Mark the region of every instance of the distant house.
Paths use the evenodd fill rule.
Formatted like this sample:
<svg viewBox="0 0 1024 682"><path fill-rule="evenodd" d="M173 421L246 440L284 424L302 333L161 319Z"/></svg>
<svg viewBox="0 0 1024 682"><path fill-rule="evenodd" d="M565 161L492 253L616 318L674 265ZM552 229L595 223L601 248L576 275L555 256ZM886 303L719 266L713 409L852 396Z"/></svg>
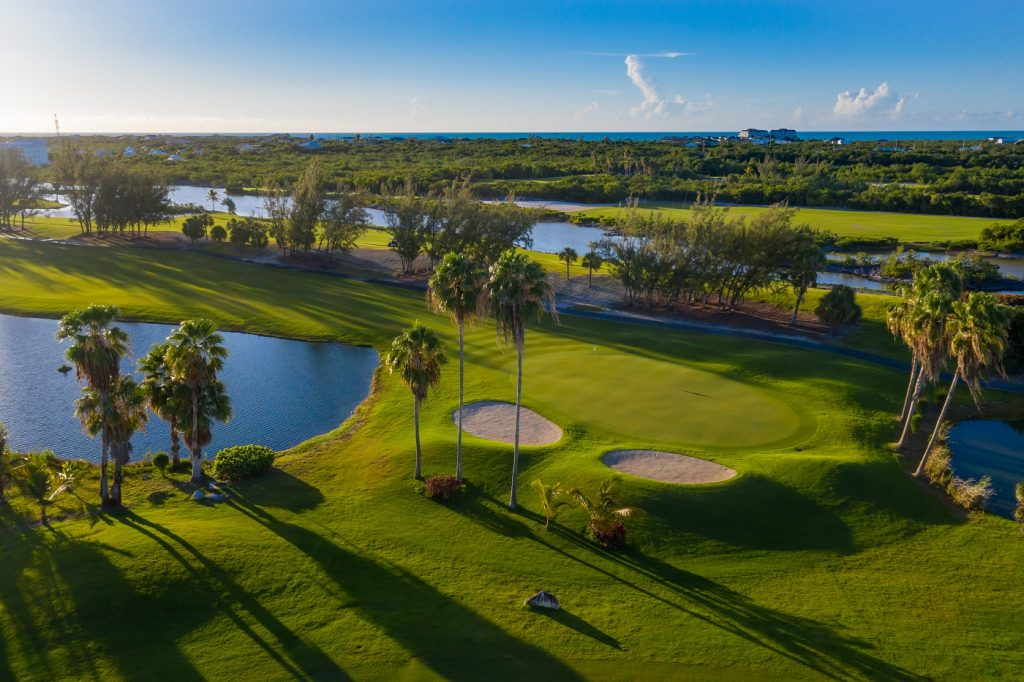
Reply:
<svg viewBox="0 0 1024 682"><path fill-rule="evenodd" d="M48 152L48 140L42 139L29 139L25 140L17 139L4 142L0 142L0 147L18 150L26 161L34 165L41 166L48 165L49 161Z"/></svg>
<svg viewBox="0 0 1024 682"><path fill-rule="evenodd" d="M851 140L844 138L836 136L838 137L829 138L828 143L835 146L848 145Z"/></svg>
<svg viewBox="0 0 1024 682"><path fill-rule="evenodd" d="M159 149L153 149L148 152L150 156L167 156L167 152L163 150Z"/></svg>
<svg viewBox="0 0 1024 682"><path fill-rule="evenodd" d="M297 145L300 148L310 150L315 150L319 149L323 146L319 141L315 140L309 140L304 142Z"/></svg>
<svg viewBox="0 0 1024 682"><path fill-rule="evenodd" d="M136 155L136 151L135 147L131 146L124 147L123 154L125 156L132 156Z"/></svg>
<svg viewBox="0 0 1024 682"><path fill-rule="evenodd" d="M739 131L739 139L757 143L759 140L762 143L770 141L799 141L800 139L796 131L792 129L781 128L772 130L754 129L746 129Z"/></svg>

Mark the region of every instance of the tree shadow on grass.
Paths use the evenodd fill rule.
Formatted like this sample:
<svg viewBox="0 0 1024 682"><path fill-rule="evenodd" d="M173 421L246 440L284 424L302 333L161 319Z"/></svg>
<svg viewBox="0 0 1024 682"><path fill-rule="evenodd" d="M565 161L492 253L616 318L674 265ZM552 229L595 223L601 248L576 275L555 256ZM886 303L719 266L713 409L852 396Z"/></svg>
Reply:
<svg viewBox="0 0 1024 682"><path fill-rule="evenodd" d="M16 543L6 542L4 561L0 563L0 597L10 629L3 632L4 643L19 641L19 653L32 673L48 679L102 679L110 675L110 665L122 679L151 679L158 663L160 673L170 679L187 681L203 679L173 642L214 615L201 601L182 609L180 585L157 586L146 593L139 593L120 568L109 561L108 553L125 553L97 542L71 539L54 530L45 538L42 530L23 534ZM0 666L0 679L18 679L8 662ZM147 627L139 627L140 618L146 618ZM10 652L5 652L4 661L10 660Z"/></svg>
<svg viewBox="0 0 1024 682"><path fill-rule="evenodd" d="M237 584L227 572L200 552L185 539L162 526L130 512L125 512L115 518L149 538L163 549L189 573L195 590L205 593L204 601L213 605L216 613L225 615L289 676L298 679L314 679L328 676L332 679L349 679L348 675L315 645L297 636L272 614L254 597ZM271 638L263 638L247 620L254 620L271 634Z"/></svg>
<svg viewBox="0 0 1024 682"><path fill-rule="evenodd" d="M548 609L535 609L534 612L544 615L552 620L581 634L617 650L623 649L618 640L564 608L556 610Z"/></svg>
<svg viewBox="0 0 1024 682"><path fill-rule="evenodd" d="M293 545L314 560L337 586L356 601L351 607L434 672L446 679L461 680L479 679L485 672L481 665L500 665L500 670L491 670L494 675L503 679L529 679L534 680L579 679L579 675L561 661L544 651L518 639L406 570L342 547L333 540L301 526L282 521L237 493L231 500L231 505Z"/></svg>

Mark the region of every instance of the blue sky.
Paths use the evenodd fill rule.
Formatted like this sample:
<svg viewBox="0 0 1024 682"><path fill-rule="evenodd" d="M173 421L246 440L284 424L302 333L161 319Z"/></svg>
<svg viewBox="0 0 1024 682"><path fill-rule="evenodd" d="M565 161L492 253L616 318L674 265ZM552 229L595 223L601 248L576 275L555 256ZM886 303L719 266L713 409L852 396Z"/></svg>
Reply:
<svg viewBox="0 0 1024 682"><path fill-rule="evenodd" d="M56 112L64 130L75 132L575 131L694 131L786 126L806 130L1024 130L1024 1L1006 1L827 0L626 2L384 1L237 1L0 0L0 87L0 132L49 131Z"/></svg>

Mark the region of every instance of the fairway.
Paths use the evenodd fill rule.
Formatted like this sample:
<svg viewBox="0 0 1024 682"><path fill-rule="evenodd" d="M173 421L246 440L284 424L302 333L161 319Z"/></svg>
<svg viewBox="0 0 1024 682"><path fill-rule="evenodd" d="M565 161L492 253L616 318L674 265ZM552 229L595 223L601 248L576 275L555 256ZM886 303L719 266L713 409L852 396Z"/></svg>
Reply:
<svg viewBox="0 0 1024 682"><path fill-rule="evenodd" d="M706 448L770 446L793 436L801 426L799 416L769 388L684 364L667 363L573 343L572 349L540 354L526 360L526 373L531 379L530 400L596 429L644 442L661 441ZM579 371L584 366L593 366L595 372Z"/></svg>
<svg viewBox="0 0 1024 682"><path fill-rule="evenodd" d="M52 531L25 525L32 512L21 499L0 520L0 679L140 679L159 671L168 679L469 679L486 673L506 679L892 679L957 676L970 669L1009 678L1019 672L1024 641L1017 608L1024 589L1024 543L1015 525L996 517L959 515L909 480L888 448L906 376L897 371L843 356L727 337L566 316L531 326L526 341L524 403L566 429L561 441L521 452L520 511L507 511L512 446L469 437L464 442L467 495L444 505L422 497L413 481L412 396L396 377L379 370L371 396L345 426L283 453L268 476L229 487L225 503L192 503L186 474L163 477L147 466L129 467L124 513L98 513L94 479L57 501ZM227 328L291 337L340 340L382 348L415 318L436 330L454 359L457 333L449 321L427 311L421 292L259 266L186 251L96 248L0 240L0 311L53 316L94 301L121 305L127 317L169 322L206 314ZM530 480L593 489L610 475L602 454L620 448L651 448L708 458L739 473L734 479L691 487L623 475L623 500L647 513L630 521L627 551L605 552L582 534L585 518L579 509L567 509L548 532ZM466 400L513 400L515 352L498 346L492 324L483 323L466 334ZM458 375L452 362L422 407L424 473L450 473L453 469ZM541 588L557 594L564 611L551 615L522 609L522 601Z"/></svg>
<svg viewBox="0 0 1024 682"><path fill-rule="evenodd" d="M982 228L1001 221L987 218L864 211L820 208L798 208L794 223L805 223L822 230L846 237L892 237L906 243L921 243L978 238ZM652 214L665 218L677 220L687 219L691 212L690 208L682 204L667 202L644 202L639 210L641 215ZM594 208L573 215L596 221L611 221L624 218L629 209L621 208ZM750 219L767 211L769 207L757 206L728 206L729 215Z"/></svg>

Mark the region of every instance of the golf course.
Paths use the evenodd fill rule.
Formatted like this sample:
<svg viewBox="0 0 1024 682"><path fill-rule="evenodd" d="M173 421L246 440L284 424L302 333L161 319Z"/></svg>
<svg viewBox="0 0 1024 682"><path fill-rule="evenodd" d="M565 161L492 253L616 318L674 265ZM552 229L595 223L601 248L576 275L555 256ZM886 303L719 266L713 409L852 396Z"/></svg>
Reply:
<svg viewBox="0 0 1024 682"><path fill-rule="evenodd" d="M894 450L907 372L839 354L744 338L562 314L529 325L523 364L523 405L562 429L557 442L521 448L519 509L508 510L512 446L465 433L462 440L466 493L446 502L425 498L414 479L413 398L398 376L379 366L369 398L338 428L279 454L272 470L261 477L223 486L223 501L193 502L187 473L161 472L145 461L126 467L123 509L100 511L94 473L53 502L49 527L31 523L34 509L20 497L0 511L0 679L146 679L301 679L842 679L1015 678L1024 664L1024 633L1019 622L1024 583L1024 537L1015 522L956 509L944 496L911 478ZM185 318L208 317L222 330L386 348L401 330L417 320L437 332L451 360L458 356L456 326L430 310L421 290L218 258L201 250L91 247L0 238L0 312L53 319L92 303L119 306L123 319L176 324ZM736 473L725 480L689 486L621 473L620 497L645 513L629 519L626 549L607 551L584 534L584 511L567 507L549 527L530 480L594 490L612 475L605 454L648 449L706 460ZM465 401L516 401L516 351L498 343L493 323L485 319L465 335ZM454 473L459 369L452 361L422 403L419 422L424 474ZM862 329L849 337L850 347L901 358L884 333L884 297L864 297ZM561 610L524 608L523 600L541 589L557 595ZM989 391L992 403L1019 406L1021 397Z"/></svg>

